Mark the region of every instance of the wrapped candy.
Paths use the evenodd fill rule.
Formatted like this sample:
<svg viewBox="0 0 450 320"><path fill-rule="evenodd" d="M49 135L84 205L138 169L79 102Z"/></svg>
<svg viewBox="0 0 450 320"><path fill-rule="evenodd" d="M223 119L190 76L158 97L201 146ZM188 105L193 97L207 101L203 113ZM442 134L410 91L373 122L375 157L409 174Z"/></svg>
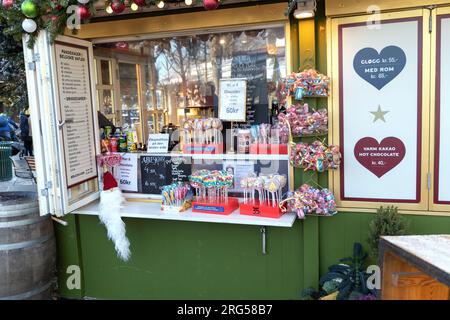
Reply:
<svg viewBox="0 0 450 320"><path fill-rule="evenodd" d="M97 161L99 166L106 166L111 168L119 165L122 159L122 158L121 154L115 153L108 153L104 154L101 154L97 155Z"/></svg>
<svg viewBox="0 0 450 320"><path fill-rule="evenodd" d="M328 146L319 141L316 141L311 144L303 143L294 144L291 149L290 160L291 165L295 167L302 168L319 172L323 172L329 169L338 169L341 161L341 154L338 146L334 145Z"/></svg>
<svg viewBox="0 0 450 320"><path fill-rule="evenodd" d="M330 190L326 189L317 189L307 184L303 184L298 190L294 192L290 201L288 204L288 209L297 213L298 217L302 219L308 214L316 214L326 216L334 215L336 212L336 205L335 198L333 194Z"/></svg>
<svg viewBox="0 0 450 320"><path fill-rule="evenodd" d="M278 116L280 123L284 123L288 122L290 126L293 136L306 136L324 134L328 133L328 113L326 109L314 110L310 111L309 105L305 103L306 104L297 104L286 108L286 113L280 113Z"/></svg>
<svg viewBox="0 0 450 320"><path fill-rule="evenodd" d="M327 97L329 94L329 87L330 79L328 76L324 75L313 69L309 69L298 73L291 73L287 78L280 81L277 90L277 98L281 101L285 102L289 96L293 96L297 100L301 100L305 97Z"/></svg>

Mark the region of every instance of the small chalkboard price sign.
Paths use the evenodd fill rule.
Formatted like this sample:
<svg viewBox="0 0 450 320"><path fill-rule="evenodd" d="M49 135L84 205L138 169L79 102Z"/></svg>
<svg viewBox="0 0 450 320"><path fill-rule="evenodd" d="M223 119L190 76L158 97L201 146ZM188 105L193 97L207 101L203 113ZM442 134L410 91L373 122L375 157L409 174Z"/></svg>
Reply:
<svg viewBox="0 0 450 320"><path fill-rule="evenodd" d="M147 156L141 156L140 162L141 180L141 189L143 194L161 195L161 187L180 181L188 181L188 178L191 173L191 168L192 158L184 156L171 156L149 155Z"/></svg>

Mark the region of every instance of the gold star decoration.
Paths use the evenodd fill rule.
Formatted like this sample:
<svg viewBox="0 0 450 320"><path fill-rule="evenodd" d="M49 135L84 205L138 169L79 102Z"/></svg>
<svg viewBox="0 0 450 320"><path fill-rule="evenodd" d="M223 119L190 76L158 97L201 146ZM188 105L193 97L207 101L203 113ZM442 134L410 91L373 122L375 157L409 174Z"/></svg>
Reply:
<svg viewBox="0 0 450 320"><path fill-rule="evenodd" d="M385 116L389 111L382 111L381 107L379 104L377 111L371 111L370 113L374 115L374 119L373 122L376 122L377 120L381 120L386 123Z"/></svg>

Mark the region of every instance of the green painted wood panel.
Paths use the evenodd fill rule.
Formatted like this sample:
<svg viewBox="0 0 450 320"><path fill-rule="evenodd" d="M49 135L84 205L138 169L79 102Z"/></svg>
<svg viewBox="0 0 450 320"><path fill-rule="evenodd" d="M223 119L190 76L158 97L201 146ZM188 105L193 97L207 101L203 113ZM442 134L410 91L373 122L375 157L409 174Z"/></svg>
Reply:
<svg viewBox="0 0 450 320"><path fill-rule="evenodd" d="M106 239L106 231L95 216L79 216L80 239L85 283L85 296L98 298L149 299L297 299L301 293L303 279L301 222L296 222L293 228L282 228L268 227L267 232L267 255L262 255L260 227L255 226L247 226L137 219L125 219L128 234L131 244L132 258L127 264L116 259L113 243Z"/></svg>

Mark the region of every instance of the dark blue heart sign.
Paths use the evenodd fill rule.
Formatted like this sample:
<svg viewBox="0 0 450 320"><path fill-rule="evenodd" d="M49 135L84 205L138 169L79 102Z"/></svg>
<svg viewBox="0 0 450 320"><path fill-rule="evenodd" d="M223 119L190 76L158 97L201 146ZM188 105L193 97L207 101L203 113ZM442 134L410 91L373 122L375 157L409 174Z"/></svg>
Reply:
<svg viewBox="0 0 450 320"><path fill-rule="evenodd" d="M358 75L379 90L380 90L397 76L404 69L406 62L406 56L403 50L396 46L387 46L379 53L373 48L364 48L357 52L354 58L353 65L355 70Z"/></svg>

